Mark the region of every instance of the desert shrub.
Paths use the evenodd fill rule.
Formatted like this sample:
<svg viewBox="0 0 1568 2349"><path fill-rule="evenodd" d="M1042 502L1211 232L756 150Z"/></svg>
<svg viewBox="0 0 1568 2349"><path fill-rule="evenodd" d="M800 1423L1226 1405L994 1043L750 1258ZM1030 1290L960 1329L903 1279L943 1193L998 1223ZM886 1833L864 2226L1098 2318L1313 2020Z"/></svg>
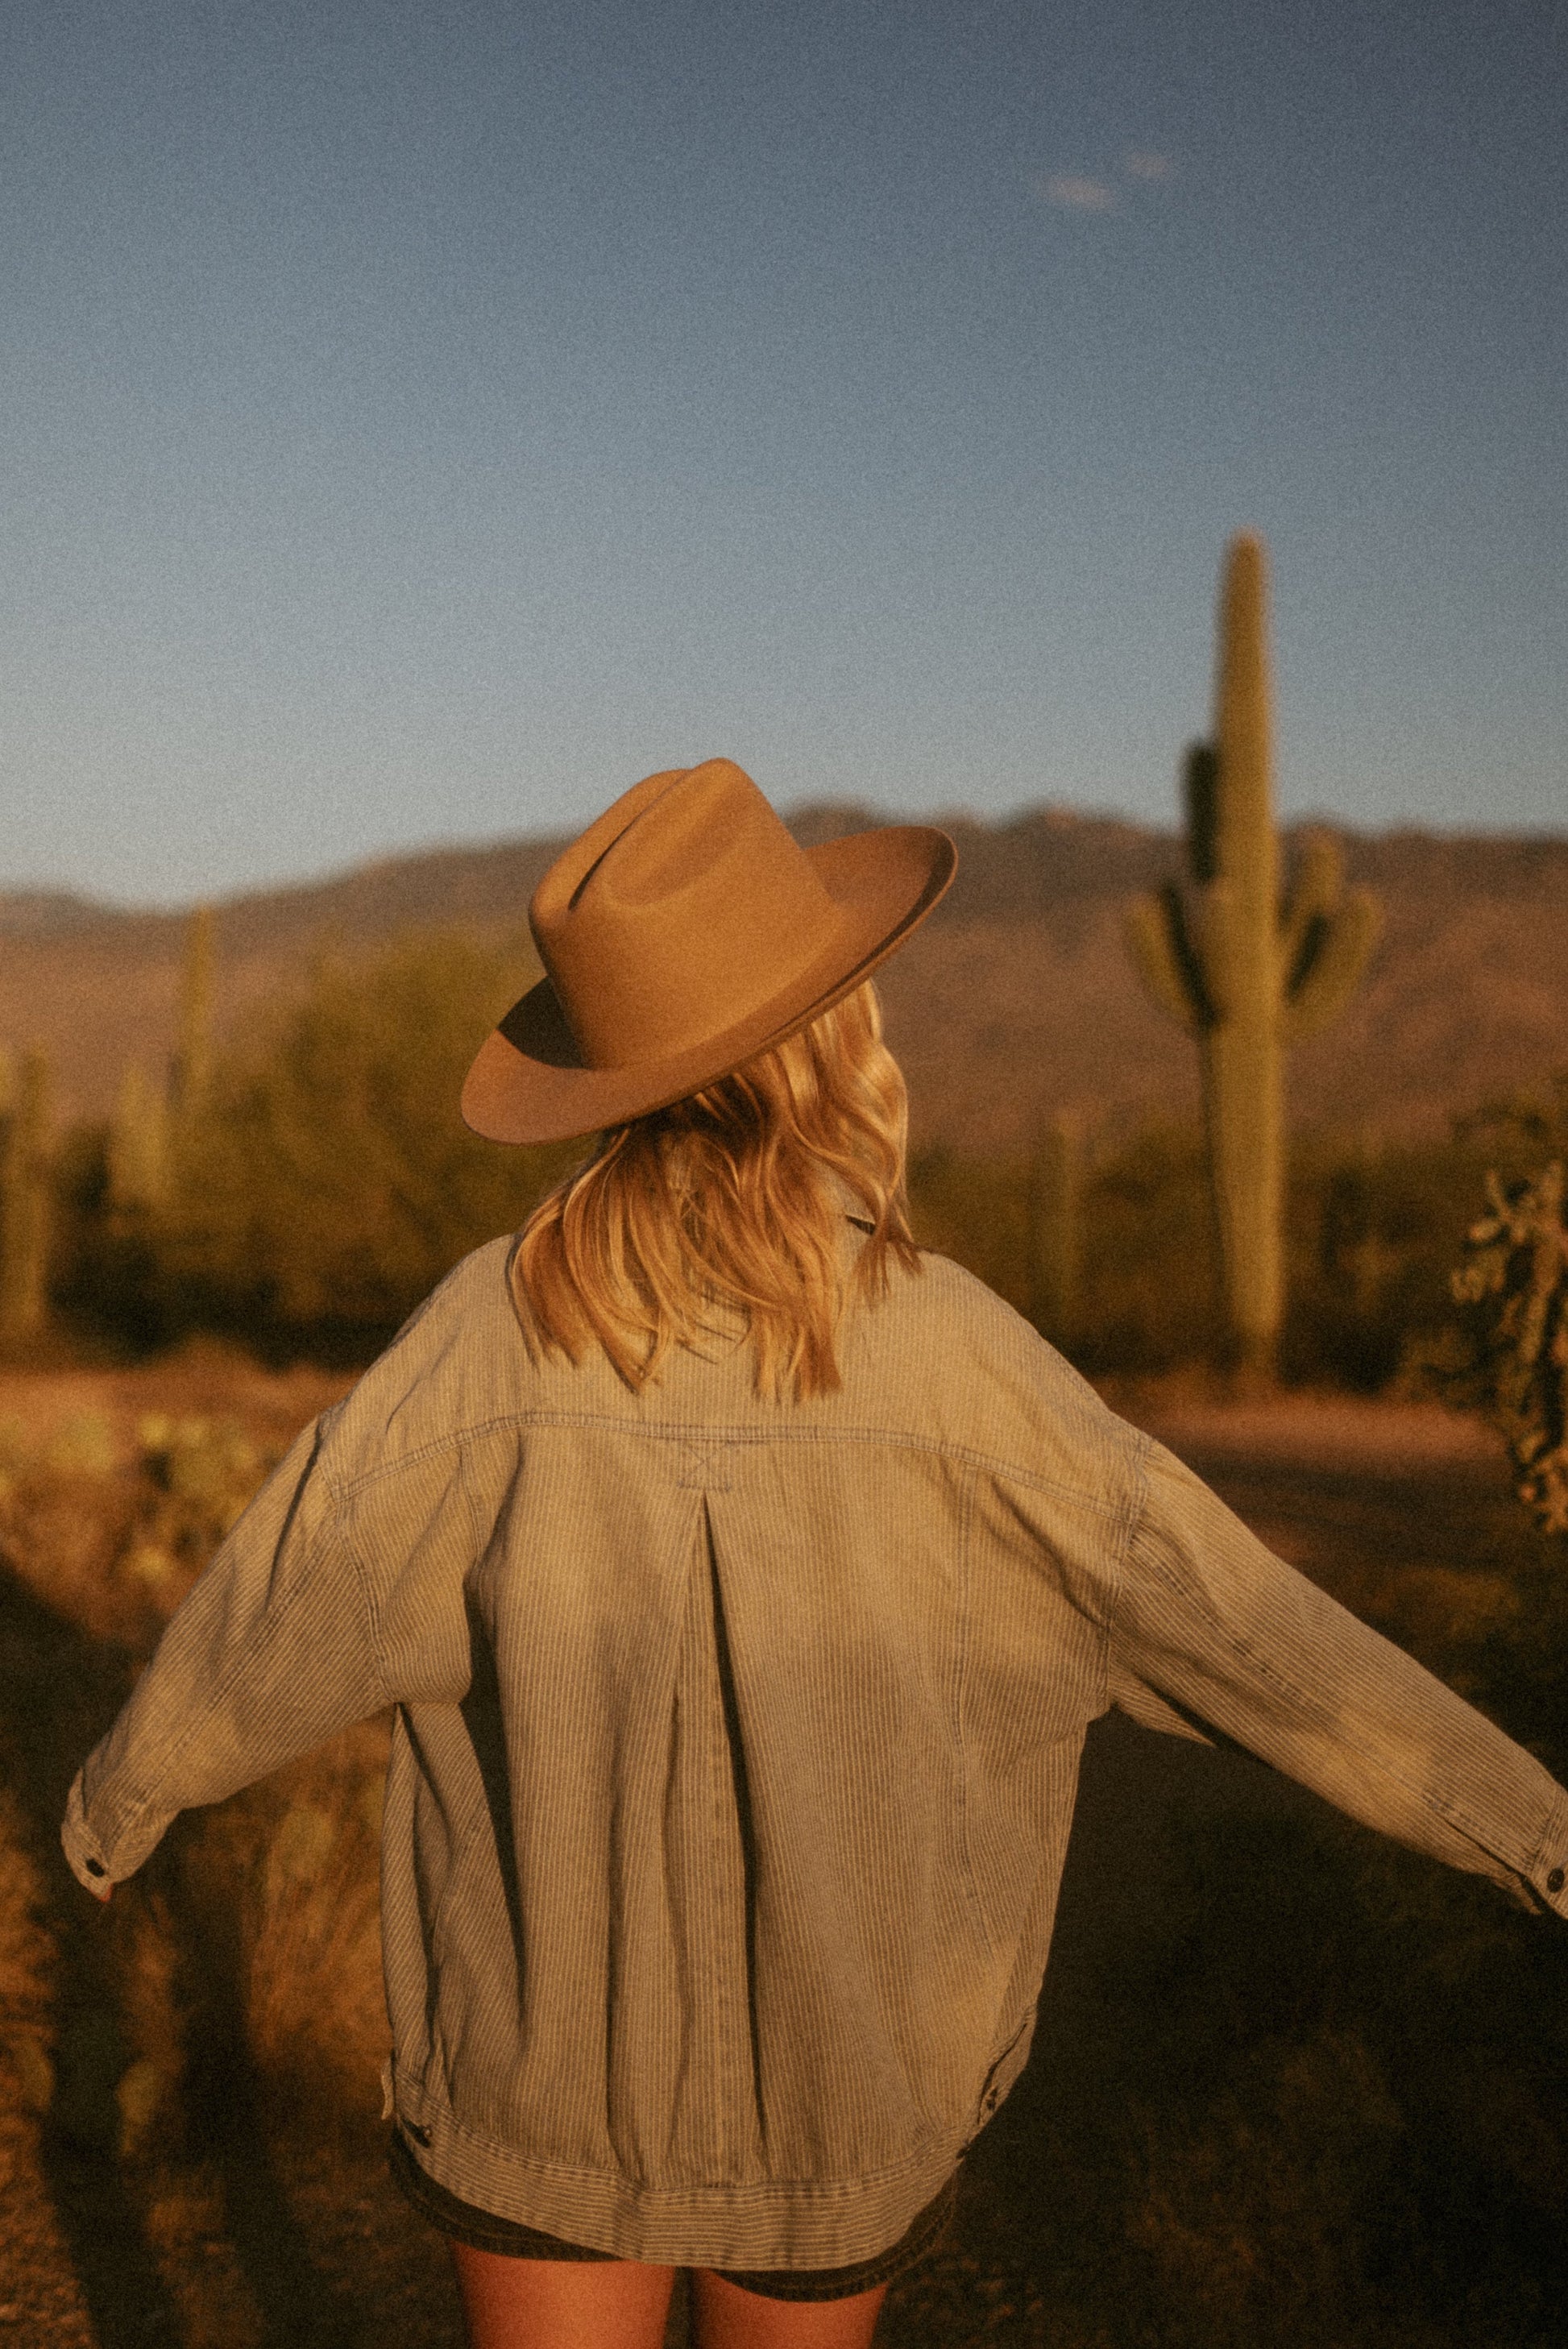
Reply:
<svg viewBox="0 0 1568 2349"><path fill-rule="evenodd" d="M256 1439L236 1421L221 1417L145 1415L128 1442L100 1411L71 1413L44 1439L29 1444L19 1430L0 1424L0 1555L20 1580L91 1636L141 1653L147 1651L280 1454L277 1447Z"/></svg>
<svg viewBox="0 0 1568 2349"><path fill-rule="evenodd" d="M1457 1310L1453 1276L1487 1196L1489 1175L1515 1195L1553 1151L1568 1153L1568 1079L1559 1079L1542 1095L1489 1104L1455 1120L1449 1135L1439 1141L1346 1149L1308 1138L1295 1151L1289 1188L1289 1299L1281 1349L1285 1379L1375 1392L1397 1381L1414 1392L1441 1392L1447 1401L1468 1407L1485 1403L1490 1388L1451 1374L1479 1364L1480 1319Z"/></svg>
<svg viewBox="0 0 1568 2349"><path fill-rule="evenodd" d="M238 1335L264 1354L352 1361L368 1359L464 1253L520 1224L542 1190L582 1154L581 1147L508 1150L469 1133L457 1113L462 1079L473 1052L516 988L513 965L462 935L421 934L365 959L321 961L301 999L218 1060L198 1113L178 1132L172 1192L166 1205L124 1209L111 1201L103 1135L79 1142L70 1167L77 1258L63 1287L67 1303L113 1326L128 1342L157 1342L198 1327Z"/></svg>
<svg viewBox="0 0 1568 2349"><path fill-rule="evenodd" d="M77 1353L135 1357L159 1346L191 1326L162 1278L160 1253L161 1225L145 1207L126 1208L113 1200L109 1177L110 1137L108 1123L95 1119L76 1124L64 1136L57 1167L57 1215L52 1299L57 1319L75 1340Z"/></svg>
<svg viewBox="0 0 1568 2349"><path fill-rule="evenodd" d="M1211 1256L1201 1138L1186 1129L1154 1125L1080 1169L1075 1203L1077 1276L1068 1330L1049 1329L1086 1371L1158 1371L1201 1354L1212 1340ZM936 1148L915 1155L909 1169L912 1217L919 1243L954 1258L1039 1326L1047 1326L1041 1276L1045 1248L1036 1226L1042 1194L1031 1159L1021 1155L983 1161Z"/></svg>
<svg viewBox="0 0 1568 2349"><path fill-rule="evenodd" d="M1196 1130L1154 1124L1134 1136L1089 1173L1083 1190L1081 1289L1074 1358L1087 1372L1159 1372L1212 1352L1218 1334L1213 1299L1213 1250L1202 1144Z"/></svg>
<svg viewBox="0 0 1568 2349"><path fill-rule="evenodd" d="M105 1127L82 1127L68 1138L60 1158L56 1298L82 1329L136 1351L201 1329L236 1339L267 1357L356 1364L370 1358L462 1253L521 1222L540 1194L582 1156L584 1144L508 1151L463 1129L455 1107L469 1059L516 982L516 964L465 937L422 934L366 959L323 961L299 999L224 1056L179 1142L173 1194L158 1207L115 1201ZM1196 1128L1157 1124L1072 1155L1070 1248L1044 1228L1048 1201L1063 1196L1037 1154L976 1157L944 1145L916 1153L909 1174L916 1237L969 1268L1059 1344L1089 1376L1160 1373L1212 1357L1216 1343L1212 1224L1202 1138ZM1279 1361L1284 1381L1377 1392L1398 1379L1414 1385L1455 1340L1449 1278L1492 1166L1506 1184L1568 1149L1568 1076L1536 1097L1481 1105L1439 1141L1353 1144L1309 1135L1295 1139L1286 1195L1287 1297Z"/></svg>
<svg viewBox="0 0 1568 2349"><path fill-rule="evenodd" d="M1544 1108L1525 1103L1478 1111L1441 1140L1377 1146L1304 1136L1293 1153L1286 1199L1287 1296L1279 1361L1284 1381L1376 1392L1397 1381L1420 1387L1420 1363L1454 1356L1452 1271L1481 1199L1489 1164L1514 1174L1539 1160L1540 1141L1555 1131ZM1075 1363L1091 1376L1157 1373L1211 1358L1218 1333L1213 1300L1212 1237L1202 1137L1195 1129L1153 1125L1089 1157L1080 1170L1076 1198L1077 1285L1069 1327L1050 1327L1041 1309L1041 1238L1034 1225L1042 1191L1027 1157L975 1160L945 1149L917 1154L911 1166L911 1197L917 1238L964 1264L1064 1346Z"/></svg>
<svg viewBox="0 0 1568 2349"><path fill-rule="evenodd" d="M1516 1493L1545 1532L1568 1535L1568 1228L1563 1225L1563 1162L1555 1158L1537 1174L1505 1185L1492 1170L1487 1175L1488 1212L1469 1228L1464 1260L1451 1277L1458 1314L1445 1350L1428 1358L1429 1373L1452 1401L1481 1407L1508 1442Z"/></svg>
<svg viewBox="0 0 1568 2349"><path fill-rule="evenodd" d="M140 2171L149 2202L174 2213L213 2187L212 2158L303 2122L319 2144L364 2135L379 2110L380 2072L388 2044L380 1962L377 1857L386 1724L368 1723L223 1804L181 1817L130 1885L120 1889L104 1920L113 1997L75 2019L59 2041L57 2066L46 2037L33 2060L57 2124L76 2145L117 2155Z"/></svg>
<svg viewBox="0 0 1568 2349"><path fill-rule="evenodd" d="M173 2112L177 2096L192 2144L222 2131L238 2073L279 2116L308 2111L318 2123L373 2119L379 2107L379 2074L388 2043L380 1962L378 1857L382 1790L387 1759L387 1724L371 1723L345 1733L309 1757L223 1803L178 1821L150 1869L129 2010L139 2017L137 2055L150 2066L141 2098Z"/></svg>
<svg viewBox="0 0 1568 2349"><path fill-rule="evenodd" d="M377 1857L387 1725L373 1721L224 1803L184 1816L103 1918L115 1991L53 2029L46 2004L27 1987L49 1951L33 1915L25 1857L0 1800L0 1903L11 1928L0 1933L0 1999L10 2015L12 2093L53 2119L72 2144L153 2166L200 2156L229 2128L237 2096L317 2116L374 2117L387 2033L379 1962ZM16 1577L93 1638L143 1656L275 1461L275 1449L228 1419L146 1414L128 1440L100 1413L78 1413L30 1444L17 1429L1 1430L0 1551Z"/></svg>
<svg viewBox="0 0 1568 2349"><path fill-rule="evenodd" d="M0 2037L0 2113L19 2105L24 2111L38 2116L47 2110L56 2092L55 2030L49 1985L58 1955L44 1918L45 1899L41 1872L28 1845L27 1822L11 1788L0 1785L0 2011L5 2021Z"/></svg>
<svg viewBox="0 0 1568 2349"><path fill-rule="evenodd" d="M1395 1381L1412 1350L1429 1341L1450 1316L1449 1274L1480 1174L1479 1147L1465 1133L1432 1143L1343 1147L1307 1138L1294 1154L1287 1201L1287 1302L1279 1357L1286 1382L1327 1384L1371 1393Z"/></svg>
<svg viewBox="0 0 1568 2349"><path fill-rule="evenodd" d="M19 1427L0 1428L0 1561L24 1586L95 1640L133 1650L145 1649L162 1621L162 1612L121 1574L119 1563L132 1535L140 1495L139 1472L102 1413L89 1411L72 1413L44 1441L30 1441Z"/></svg>
<svg viewBox="0 0 1568 2349"><path fill-rule="evenodd" d="M1020 1311L1027 1314L1033 1302L1030 1257L1028 1164L1023 1157L979 1159L965 1156L943 1145L914 1154L908 1172L913 1224L919 1245L956 1259Z"/></svg>
<svg viewBox="0 0 1568 2349"><path fill-rule="evenodd" d="M173 1604L183 1595L256 1491L277 1456L254 1441L238 1421L145 1414L136 1429L139 1483L136 1511L117 1562L120 1574Z"/></svg>

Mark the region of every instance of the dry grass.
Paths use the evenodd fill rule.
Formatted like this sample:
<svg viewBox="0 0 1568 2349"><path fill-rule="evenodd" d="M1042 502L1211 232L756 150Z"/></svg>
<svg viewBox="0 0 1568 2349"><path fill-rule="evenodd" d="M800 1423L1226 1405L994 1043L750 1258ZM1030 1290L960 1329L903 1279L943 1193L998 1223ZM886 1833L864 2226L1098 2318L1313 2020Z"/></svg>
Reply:
<svg viewBox="0 0 1568 2349"><path fill-rule="evenodd" d="M187 2067L187 2048L200 2019L189 1979L211 1972L181 1959L183 1940L224 1941L257 2065L317 2102L366 2101L386 2052L386 2027L379 1973L377 1858L387 1739L385 1724L366 1724L260 1787L180 1824L171 1862L128 1903L121 1971L125 2025L134 2052L116 2087L121 2151L135 2153L168 2116ZM38 1426L31 1446L13 1433L0 1515L0 1537L35 1593L92 1637L144 1653L278 1456L289 1429L248 1426L239 1415L135 1408L150 1399L124 1380L95 1406L59 1409ZM16 1970L0 1950L6 1980Z"/></svg>
<svg viewBox="0 0 1568 2349"><path fill-rule="evenodd" d="M385 2176L377 2126L387 2033L379 1963L377 1859L387 1725L370 1723L261 1786L179 1822L142 1873L100 1911L66 1877L55 1833L66 1783L217 1541L294 1433L344 1382L309 1375L271 1380L249 1364L209 1352L146 1373L36 1376L10 1381L0 1405L0 1588L12 1619L0 1627L0 2149L10 2202L0 2279L0 2320L16 2339L119 2349L147 2338L199 2349L260 2349L379 2337L384 2290L407 2315L400 2338L445 2349L458 2337L440 2244L411 2226Z"/></svg>
<svg viewBox="0 0 1568 2349"><path fill-rule="evenodd" d="M378 2115L381 2068L389 2048L380 1966L377 1857L387 1743L385 1729L369 1724L342 1737L307 1762L197 1823L183 1857L184 1874L201 1889L191 1907L210 1931L215 1915L232 1926L239 1992L251 2054L272 2091L295 2109Z"/></svg>

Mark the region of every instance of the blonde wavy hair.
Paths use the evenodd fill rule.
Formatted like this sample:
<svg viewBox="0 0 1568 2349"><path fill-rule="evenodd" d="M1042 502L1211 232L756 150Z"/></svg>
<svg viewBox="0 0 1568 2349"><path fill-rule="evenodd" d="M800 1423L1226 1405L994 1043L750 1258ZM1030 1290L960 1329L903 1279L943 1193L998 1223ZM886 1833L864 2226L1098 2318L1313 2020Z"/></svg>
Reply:
<svg viewBox="0 0 1568 2349"><path fill-rule="evenodd" d="M804 1399L841 1386L835 1338L848 1298L842 1247L847 1190L871 1226L847 1287L868 1302L887 1293L890 1259L918 1271L904 1187L908 1107L903 1075L884 1043L877 989L869 981L803 1030L692 1096L605 1132L592 1157L542 1201L524 1228L511 1262L512 1287L530 1340L577 1361L595 1341L634 1392L656 1378L671 1346L696 1344L714 1303L738 1309L748 1322L759 1394Z"/></svg>

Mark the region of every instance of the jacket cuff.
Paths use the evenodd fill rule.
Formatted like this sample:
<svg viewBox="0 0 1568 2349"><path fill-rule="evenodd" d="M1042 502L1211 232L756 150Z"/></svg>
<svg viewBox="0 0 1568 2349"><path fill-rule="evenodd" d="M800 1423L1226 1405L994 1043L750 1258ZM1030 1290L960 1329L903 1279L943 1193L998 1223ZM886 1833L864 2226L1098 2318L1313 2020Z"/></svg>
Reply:
<svg viewBox="0 0 1568 2349"><path fill-rule="evenodd" d="M65 1855L77 1880L100 1901L108 1900L114 1881L100 1843L87 1822L82 1795L82 1773L78 1771L70 1787L66 1812L61 1829L61 1841Z"/></svg>
<svg viewBox="0 0 1568 2349"><path fill-rule="evenodd" d="M1527 1872L1526 1880L1538 1903L1568 1921L1568 1792L1559 1790L1545 1828Z"/></svg>

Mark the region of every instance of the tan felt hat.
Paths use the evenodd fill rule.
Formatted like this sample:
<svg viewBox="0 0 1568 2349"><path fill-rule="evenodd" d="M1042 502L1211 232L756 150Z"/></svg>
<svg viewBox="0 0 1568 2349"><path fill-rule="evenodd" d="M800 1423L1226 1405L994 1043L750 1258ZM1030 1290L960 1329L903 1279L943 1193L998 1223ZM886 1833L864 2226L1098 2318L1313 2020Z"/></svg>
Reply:
<svg viewBox="0 0 1568 2349"><path fill-rule="evenodd" d="M906 938L943 896L954 874L957 850L945 833L930 826L882 827L802 851L751 779L729 760L713 759L693 768L656 772L625 792L551 866L530 903L530 924L547 976L511 1009L475 1057L462 1092L462 1118L478 1133L510 1143L562 1141L624 1122L694 1092L797 1031L852 990Z"/></svg>

